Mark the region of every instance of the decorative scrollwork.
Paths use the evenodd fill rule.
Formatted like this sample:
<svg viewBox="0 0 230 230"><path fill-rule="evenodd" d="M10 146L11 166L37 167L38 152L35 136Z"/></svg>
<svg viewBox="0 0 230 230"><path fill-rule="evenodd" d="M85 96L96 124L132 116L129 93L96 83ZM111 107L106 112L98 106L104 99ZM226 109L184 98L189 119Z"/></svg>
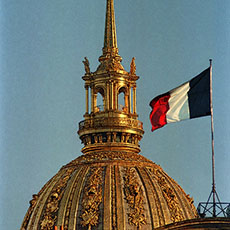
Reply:
<svg viewBox="0 0 230 230"><path fill-rule="evenodd" d="M169 209L171 213L171 220L174 222L182 221L184 219L182 211L179 205L179 202L177 197L175 193L172 189L168 184L166 181L166 179L159 171L155 171L157 172L157 177L156 177L160 186L164 197L168 205Z"/></svg>
<svg viewBox="0 0 230 230"><path fill-rule="evenodd" d="M59 208L59 203L63 195L63 190L66 186L69 179L74 169L72 168L68 168L65 173L52 190L52 191L48 199L43 217L40 223L41 229L42 230L52 230L54 226L55 222L57 218L57 212Z"/></svg>
<svg viewBox="0 0 230 230"><path fill-rule="evenodd" d="M124 180L124 191L125 197L130 208L130 212L128 214L128 224L136 226L140 229L141 226L147 224L147 220L144 213L144 201L143 190L136 177L134 168L126 168L124 172L125 173Z"/></svg>
<svg viewBox="0 0 230 230"><path fill-rule="evenodd" d="M80 217L82 218L81 224L83 227L88 226L88 230L90 230L92 225L93 226L94 226L98 225L99 221L99 205L101 204L102 200L102 168L97 167L91 169L87 184L84 190L82 202L82 213Z"/></svg>
<svg viewBox="0 0 230 230"><path fill-rule="evenodd" d="M120 70L124 71L124 68L120 62L120 58L116 59L118 58L112 57L107 57L105 60L101 61L101 63L98 67L96 72L111 71L120 71Z"/></svg>

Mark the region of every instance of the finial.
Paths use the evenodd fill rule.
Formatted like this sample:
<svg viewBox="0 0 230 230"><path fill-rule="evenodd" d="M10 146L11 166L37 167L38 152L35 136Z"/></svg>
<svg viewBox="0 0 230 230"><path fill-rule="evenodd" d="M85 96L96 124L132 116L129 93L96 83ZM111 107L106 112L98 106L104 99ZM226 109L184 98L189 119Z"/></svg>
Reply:
<svg viewBox="0 0 230 230"><path fill-rule="evenodd" d="M210 65L211 67L212 65L212 59L209 59Z"/></svg>

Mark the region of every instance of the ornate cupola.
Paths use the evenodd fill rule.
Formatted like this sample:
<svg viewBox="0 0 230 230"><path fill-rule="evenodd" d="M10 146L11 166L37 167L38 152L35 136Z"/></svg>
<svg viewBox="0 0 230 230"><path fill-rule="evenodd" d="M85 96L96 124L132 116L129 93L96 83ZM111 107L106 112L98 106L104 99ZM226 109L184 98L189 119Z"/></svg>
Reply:
<svg viewBox="0 0 230 230"><path fill-rule="evenodd" d="M114 5L113 1L107 1L105 28L103 53L99 58L100 64L95 72L90 72L89 62L87 58L83 61L85 68L85 75L82 77L85 82L86 104L86 111L84 117L86 119L79 123L79 129L78 133L84 145L82 152L85 154L92 152L112 150L122 150L136 152L136 153L140 152L139 142L141 139L144 132L142 122L139 122L136 107L136 82L139 78L136 74L135 58L132 59L129 72L125 71L121 64L122 58L118 55L114 10Z"/></svg>

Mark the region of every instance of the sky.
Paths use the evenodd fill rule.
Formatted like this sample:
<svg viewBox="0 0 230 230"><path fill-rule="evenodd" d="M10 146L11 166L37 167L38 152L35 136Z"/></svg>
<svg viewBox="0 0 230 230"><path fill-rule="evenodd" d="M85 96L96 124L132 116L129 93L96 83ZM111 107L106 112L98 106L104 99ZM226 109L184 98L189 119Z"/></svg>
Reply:
<svg viewBox="0 0 230 230"><path fill-rule="evenodd" d="M0 0L0 168L0 223L3 229L19 229L28 208L32 195L38 193L42 186L64 165L81 155L82 146L77 134L78 124L83 118L85 111L85 96L84 83L81 78L84 74L84 66L82 62L86 55L89 59L91 70L95 71L99 64L98 58L102 53L106 0L38 0ZM137 75L141 76L137 83L137 111L144 126L145 133L141 143L142 155L158 164L194 198L196 207L199 202L207 200L211 190L211 125L210 117L206 117L170 124L152 133L149 118L150 111L149 102L153 97L166 92L191 79L209 66L209 59L213 58L213 99L214 115L215 167L217 192L222 202L230 202L230 179L229 175L230 155L230 91L230 0L115 0L115 12L119 53L123 59L123 65L128 71L132 57L136 57Z"/></svg>

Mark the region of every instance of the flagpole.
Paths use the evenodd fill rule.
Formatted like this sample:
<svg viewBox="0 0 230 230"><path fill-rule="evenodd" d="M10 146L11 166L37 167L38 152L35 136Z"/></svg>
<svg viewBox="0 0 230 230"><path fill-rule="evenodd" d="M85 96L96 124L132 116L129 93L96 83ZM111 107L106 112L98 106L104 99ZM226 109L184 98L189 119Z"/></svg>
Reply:
<svg viewBox="0 0 230 230"><path fill-rule="evenodd" d="M211 135L212 155L212 189L208 198L207 202L200 202L197 208L198 213L201 218L207 217L206 216L206 214L212 214L213 219L214 218L218 216L222 215L225 217L229 217L228 208L230 207L230 203L224 202L223 204L220 200L216 190L215 179L215 166L214 147L214 130L213 111L213 98L212 79L212 59L209 59L210 63L209 73L210 79L210 105L211 125ZM212 197L212 202L210 202L210 201Z"/></svg>
<svg viewBox="0 0 230 230"><path fill-rule="evenodd" d="M214 149L214 127L213 116L213 112L212 91L212 59L208 60L210 61L210 100L211 118L211 135L212 153L212 184L213 202L213 217L216 217L216 199L215 194L216 196L215 179L215 166Z"/></svg>

